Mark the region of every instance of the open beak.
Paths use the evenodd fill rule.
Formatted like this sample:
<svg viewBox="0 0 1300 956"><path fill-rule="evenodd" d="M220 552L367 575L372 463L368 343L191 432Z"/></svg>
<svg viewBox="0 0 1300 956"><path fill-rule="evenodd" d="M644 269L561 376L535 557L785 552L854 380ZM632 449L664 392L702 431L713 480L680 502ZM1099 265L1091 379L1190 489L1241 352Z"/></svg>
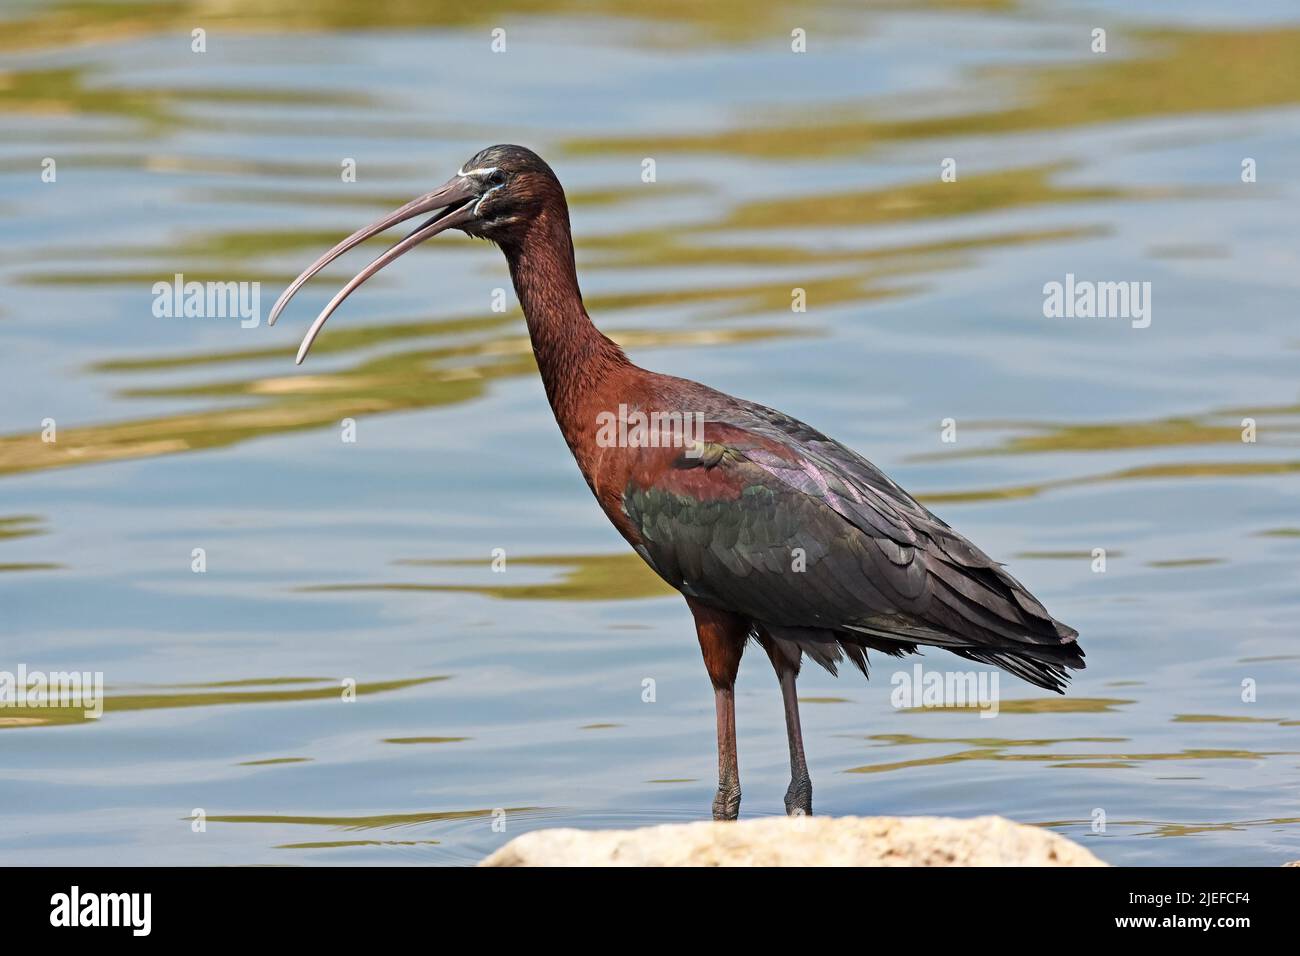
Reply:
<svg viewBox="0 0 1300 956"><path fill-rule="evenodd" d="M458 175L438 189L409 202L390 214L352 234L319 258L290 284L275 303L268 320L268 325L273 325L281 312L296 293L309 279L341 255L360 243L401 223L425 213L441 210L398 243L379 256L345 285L326 306L310 326L298 350L295 364L301 364L319 332L329 317L351 293L373 275L420 243L445 230L466 223L474 218L479 192L476 184L467 177Z"/></svg>

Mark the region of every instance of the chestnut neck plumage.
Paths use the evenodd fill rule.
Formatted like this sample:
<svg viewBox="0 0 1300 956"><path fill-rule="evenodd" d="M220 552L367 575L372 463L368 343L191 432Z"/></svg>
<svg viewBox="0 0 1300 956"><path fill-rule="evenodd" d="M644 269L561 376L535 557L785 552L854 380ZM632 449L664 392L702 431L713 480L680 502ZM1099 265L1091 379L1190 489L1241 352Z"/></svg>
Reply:
<svg viewBox="0 0 1300 956"><path fill-rule="evenodd" d="M547 204L528 224L520 236L500 243L508 261L513 283L526 319L533 349L546 393L567 440L572 446L583 424L589 401L601 395L611 376L632 366L619 346L596 329L584 307L578 283L567 210L562 201Z"/></svg>

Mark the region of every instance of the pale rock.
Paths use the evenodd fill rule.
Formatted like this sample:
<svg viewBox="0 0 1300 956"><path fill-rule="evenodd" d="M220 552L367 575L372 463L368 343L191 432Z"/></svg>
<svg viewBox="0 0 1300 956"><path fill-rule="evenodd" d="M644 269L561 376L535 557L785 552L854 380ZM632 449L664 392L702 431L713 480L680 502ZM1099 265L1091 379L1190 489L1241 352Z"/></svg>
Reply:
<svg viewBox="0 0 1300 956"><path fill-rule="evenodd" d="M1089 851L1052 831L991 816L968 819L933 817L827 817L762 818L735 822L699 822L623 830L546 829L520 835L481 862L480 866L1106 866Z"/></svg>

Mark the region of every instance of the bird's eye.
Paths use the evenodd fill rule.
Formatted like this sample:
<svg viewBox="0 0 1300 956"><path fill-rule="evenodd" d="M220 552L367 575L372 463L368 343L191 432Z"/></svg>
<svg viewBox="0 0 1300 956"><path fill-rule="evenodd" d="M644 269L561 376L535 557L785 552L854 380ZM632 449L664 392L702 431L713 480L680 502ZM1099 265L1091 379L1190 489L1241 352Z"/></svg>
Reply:
<svg viewBox="0 0 1300 956"><path fill-rule="evenodd" d="M506 180L506 175L501 169L495 169L486 175L485 179L490 184L494 186L499 186L504 184Z"/></svg>

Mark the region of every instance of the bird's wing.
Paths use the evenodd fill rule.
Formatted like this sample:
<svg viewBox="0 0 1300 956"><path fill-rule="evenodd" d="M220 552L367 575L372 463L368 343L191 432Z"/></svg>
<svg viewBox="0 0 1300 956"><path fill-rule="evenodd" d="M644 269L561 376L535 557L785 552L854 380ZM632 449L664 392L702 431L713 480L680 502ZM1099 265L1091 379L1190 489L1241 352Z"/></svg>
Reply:
<svg viewBox="0 0 1300 956"><path fill-rule="evenodd" d="M777 627L823 628L906 642L937 645L1020 671L1001 657L1022 655L1082 667L1074 630L1054 620L1033 596L989 557L942 522L865 459L803 423L761 406L737 402L705 422L702 454L675 449L644 449L623 496L624 510L641 536L640 553L662 577L687 594Z"/></svg>

